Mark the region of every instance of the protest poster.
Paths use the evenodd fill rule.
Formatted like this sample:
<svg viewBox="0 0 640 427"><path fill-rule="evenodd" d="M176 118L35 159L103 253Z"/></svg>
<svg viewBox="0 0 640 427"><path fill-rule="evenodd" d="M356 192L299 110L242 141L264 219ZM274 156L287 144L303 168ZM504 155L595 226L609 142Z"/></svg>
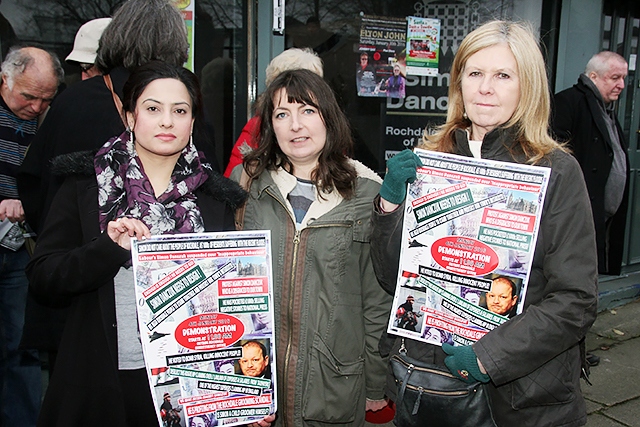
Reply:
<svg viewBox="0 0 640 427"><path fill-rule="evenodd" d="M357 54L356 77L356 86L359 96L369 97L405 98L406 77L404 51L406 36L406 20L402 18L380 17L364 15L361 21L359 48Z"/></svg>
<svg viewBox="0 0 640 427"><path fill-rule="evenodd" d="M406 62L407 74L414 75L434 76L438 74L438 69L440 45L440 20L438 19L411 16L407 18L408 23L407 27L406 50Z"/></svg>
<svg viewBox="0 0 640 427"><path fill-rule="evenodd" d="M446 342L455 345L469 345L522 311L550 172L549 168L494 161L415 149L423 164L417 171L417 179L408 188L404 215L400 262L395 295L388 326L388 333L438 345Z"/></svg>
<svg viewBox="0 0 640 427"><path fill-rule="evenodd" d="M160 426L170 418L179 417L187 427L192 422L204 421L204 425L242 425L258 420L276 410L275 343L274 339L270 231L239 231L153 236L150 240L133 240L132 253L139 331L151 390Z"/></svg>

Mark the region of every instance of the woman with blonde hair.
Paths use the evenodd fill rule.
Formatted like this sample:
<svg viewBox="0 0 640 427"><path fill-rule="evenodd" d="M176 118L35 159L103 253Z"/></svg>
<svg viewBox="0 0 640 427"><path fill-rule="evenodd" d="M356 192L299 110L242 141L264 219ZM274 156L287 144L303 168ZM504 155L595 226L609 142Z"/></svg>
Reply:
<svg viewBox="0 0 640 427"><path fill-rule="evenodd" d="M564 149L548 134L548 124L550 109L550 99L547 76L543 57L530 28L519 23L507 23L503 21L494 21L484 25L471 33L466 37L454 59L450 75L452 83L449 89L449 105L446 123L433 135L425 134L423 141L425 148L437 151L452 152L454 144L453 132L457 129L466 129L471 122L466 112L462 91L463 72L468 59L481 50L503 44L508 46L518 67L519 91L518 95L519 101L507 122L500 124L515 130L514 137L520 143L529 163L534 164L555 149ZM476 141L479 136L472 133L469 137Z"/></svg>
<svg viewBox="0 0 640 427"><path fill-rule="evenodd" d="M597 281L595 240L588 197L579 166L572 156L548 135L549 93L544 63L536 37L526 24L492 20L465 36L452 65L447 120L435 133L424 138L423 145L426 149L472 157L550 167L551 174L543 209L523 312L488 333L471 346L435 345L404 339L404 349L407 355L422 362L445 367L464 382L485 382L489 397L490 415L486 420L476 420L473 413L466 414L455 425L494 426L577 426L586 424L586 406L580 390L582 361L581 344L596 315L597 297L596 287ZM388 292L394 293L398 266L404 201L408 182L415 180L420 159L407 149L388 161L388 170L374 207L372 242L372 257L379 281ZM399 338L390 352L397 353L401 344ZM394 386L386 392L396 399ZM396 402L400 414L405 402ZM454 425L443 422L439 426Z"/></svg>

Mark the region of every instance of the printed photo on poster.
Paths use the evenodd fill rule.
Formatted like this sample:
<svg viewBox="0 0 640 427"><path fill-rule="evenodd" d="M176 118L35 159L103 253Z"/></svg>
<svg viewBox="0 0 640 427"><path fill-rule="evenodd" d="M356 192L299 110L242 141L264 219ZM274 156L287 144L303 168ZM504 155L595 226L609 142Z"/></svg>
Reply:
<svg viewBox="0 0 640 427"><path fill-rule="evenodd" d="M405 55L404 51L406 36L406 20L401 18L379 17L364 15L362 19L360 33L360 44L356 60L356 89L359 96L373 97L405 98L406 82Z"/></svg>
<svg viewBox="0 0 640 427"><path fill-rule="evenodd" d="M415 149L424 166L418 168L416 181L408 186L404 216L400 263L395 296L388 324L389 333L439 345L445 342L460 345L469 345L522 311L550 172L549 168L486 160Z"/></svg>
<svg viewBox="0 0 640 427"><path fill-rule="evenodd" d="M276 390L274 341L270 236L268 231L253 231L154 236L146 241L134 241L132 255L136 288L138 323L148 375L160 426L182 421L183 425L204 423L210 426L227 426L242 425L259 420L276 411Z"/></svg>
<svg viewBox="0 0 640 427"><path fill-rule="evenodd" d="M412 75L417 75L434 76L438 74L438 70L440 47L440 19L435 19L412 16L407 18L406 61L407 74Z"/></svg>

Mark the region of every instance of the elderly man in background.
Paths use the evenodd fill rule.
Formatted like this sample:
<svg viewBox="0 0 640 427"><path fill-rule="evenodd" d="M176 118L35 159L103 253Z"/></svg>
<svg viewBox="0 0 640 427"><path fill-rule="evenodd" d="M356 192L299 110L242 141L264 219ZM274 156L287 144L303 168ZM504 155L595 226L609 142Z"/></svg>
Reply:
<svg viewBox="0 0 640 427"><path fill-rule="evenodd" d="M95 64L96 57L99 44L100 38L104 30L111 21L111 18L99 18L88 21L81 26L76 34L72 52L66 57L65 61L70 64L76 64L81 70L81 78L84 80L102 74Z"/></svg>
<svg viewBox="0 0 640 427"><path fill-rule="evenodd" d="M567 141L583 172L590 197L597 242L599 274L620 275L628 199L629 167L627 150L628 146L621 127L614 110L615 102L624 88L627 74L627 63L623 57L612 51L603 51L592 57L575 85L555 95L552 126L558 140Z"/></svg>
<svg viewBox="0 0 640 427"><path fill-rule="evenodd" d="M595 230L598 255L598 274L620 275L621 269L628 202L629 174L628 145L614 110L615 102L625 87L628 65L624 58L615 52L603 51L594 55L588 62L584 73L580 75L577 84L555 95L552 117L552 128L559 140L566 141L581 167L589 193ZM592 366L599 364L599 357L587 352L587 361Z"/></svg>
<svg viewBox="0 0 640 427"><path fill-rule="evenodd" d="M64 77L59 59L47 51L33 47L13 48L8 54L1 66L0 103L0 239L0 255L2 259L0 266L0 343L2 347L0 357L0 426L26 426L35 425L42 393L40 364L37 352L18 349L23 330L28 287L28 281L24 270L29 258L24 239L25 215L17 189L16 175L27 148L36 133L39 116L47 109Z"/></svg>

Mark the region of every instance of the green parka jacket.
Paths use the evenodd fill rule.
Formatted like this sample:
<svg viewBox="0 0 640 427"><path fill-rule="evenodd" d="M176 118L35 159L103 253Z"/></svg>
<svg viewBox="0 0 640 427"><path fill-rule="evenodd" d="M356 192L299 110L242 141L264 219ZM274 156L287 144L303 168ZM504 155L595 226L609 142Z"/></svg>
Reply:
<svg viewBox="0 0 640 427"><path fill-rule="evenodd" d="M379 355L378 342L390 316L391 298L378 284L371 264L370 247L372 201L379 191L381 180L375 173L356 161L352 161L358 173L355 196L347 201L336 191L324 195L311 205L300 228L296 229L292 207L285 196L296 186L296 178L283 170L264 172L252 182L243 220L245 230L260 229L271 230L274 283L275 324L276 328L277 412L276 426L364 425L365 399L383 399L387 361ZM237 166L231 178L239 182L242 166Z"/></svg>

